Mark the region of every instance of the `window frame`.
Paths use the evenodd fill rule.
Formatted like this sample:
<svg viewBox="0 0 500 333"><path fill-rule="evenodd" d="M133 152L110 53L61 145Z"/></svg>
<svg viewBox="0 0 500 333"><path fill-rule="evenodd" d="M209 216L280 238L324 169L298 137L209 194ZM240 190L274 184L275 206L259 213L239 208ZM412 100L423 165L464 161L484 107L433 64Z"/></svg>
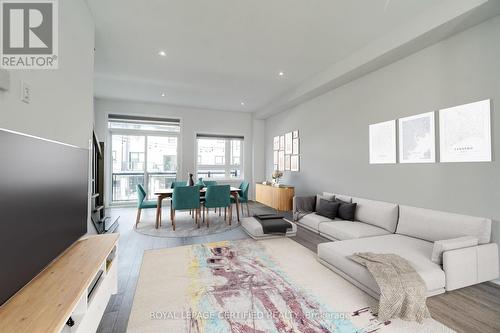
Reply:
<svg viewBox="0 0 500 333"><path fill-rule="evenodd" d="M225 174L223 178L209 178L211 179L223 182L240 181L244 180L245 175L244 160L244 150L245 138L241 136L218 134L205 134L196 133L195 136L195 176L198 177L199 171L210 170L224 170ZM204 139L225 140L225 164L201 165L199 162L199 139ZM232 150L231 141L236 140L240 141L240 161L239 165L232 164L232 157L231 159ZM230 175L232 170L237 169L240 171L238 177L232 178Z"/></svg>
<svg viewBox="0 0 500 333"><path fill-rule="evenodd" d="M182 122L179 118L179 131L176 132L135 129L109 128L109 123L114 121L108 117L106 124L107 126L107 146L109 148L107 153L108 157L105 167L105 175L107 184L108 184L105 195L107 203L111 206L128 206L135 204L135 200L113 201L113 174L116 174L113 170L113 154L112 139L113 135L131 135L144 136L144 170L137 175L143 175L144 179L144 187L149 195L149 176L156 174L147 170L147 154L148 136L167 137L176 137L177 141L177 176L182 169L182 144L181 140L182 136Z"/></svg>

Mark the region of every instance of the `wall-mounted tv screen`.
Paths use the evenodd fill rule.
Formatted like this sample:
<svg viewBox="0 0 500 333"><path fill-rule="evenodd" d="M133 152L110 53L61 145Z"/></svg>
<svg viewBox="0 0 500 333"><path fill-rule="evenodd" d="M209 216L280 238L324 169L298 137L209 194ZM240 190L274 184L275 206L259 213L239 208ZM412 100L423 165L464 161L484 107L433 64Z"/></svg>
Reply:
<svg viewBox="0 0 500 333"><path fill-rule="evenodd" d="M87 231L88 197L88 150L5 130L0 129L0 287L0 305L4 303L39 273L51 262Z"/></svg>

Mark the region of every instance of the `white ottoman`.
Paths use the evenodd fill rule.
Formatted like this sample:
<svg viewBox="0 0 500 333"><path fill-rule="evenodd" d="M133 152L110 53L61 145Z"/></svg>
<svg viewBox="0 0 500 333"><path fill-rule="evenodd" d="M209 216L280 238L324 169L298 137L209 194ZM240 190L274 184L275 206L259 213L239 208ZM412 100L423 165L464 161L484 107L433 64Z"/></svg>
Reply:
<svg viewBox="0 0 500 333"><path fill-rule="evenodd" d="M258 221L253 217L242 218L241 223L244 231L251 237L256 240L285 237L291 237L296 236L297 228L296 224L287 219L284 219L292 225L292 228L287 230L286 235L280 234L264 234L262 226L259 221Z"/></svg>

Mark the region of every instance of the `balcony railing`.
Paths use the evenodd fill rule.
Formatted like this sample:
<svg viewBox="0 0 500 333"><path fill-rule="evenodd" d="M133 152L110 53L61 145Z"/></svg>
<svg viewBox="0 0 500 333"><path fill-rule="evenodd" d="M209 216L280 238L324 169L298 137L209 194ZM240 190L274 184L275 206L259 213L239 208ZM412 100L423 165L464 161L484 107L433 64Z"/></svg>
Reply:
<svg viewBox="0 0 500 333"><path fill-rule="evenodd" d="M140 184L144 186L148 193L148 199L154 199L154 192L158 190L168 188L171 182L176 179L177 172L172 171L170 172L153 172L149 173L139 172L122 172L112 173L112 202L115 203L137 201L137 185ZM145 178L148 181L145 183Z"/></svg>

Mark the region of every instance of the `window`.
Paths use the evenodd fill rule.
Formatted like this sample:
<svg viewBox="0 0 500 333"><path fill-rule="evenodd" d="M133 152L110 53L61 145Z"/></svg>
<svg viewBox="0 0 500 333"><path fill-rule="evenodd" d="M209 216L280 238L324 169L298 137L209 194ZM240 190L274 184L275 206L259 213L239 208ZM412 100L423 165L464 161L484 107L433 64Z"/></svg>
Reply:
<svg viewBox="0 0 500 333"><path fill-rule="evenodd" d="M231 179L243 179L243 173L242 162L243 160L243 147L244 137L209 135L197 134L197 178Z"/></svg>
<svg viewBox="0 0 500 333"><path fill-rule="evenodd" d="M112 190L111 197L111 203L131 202L137 200L137 184L143 185L152 200L155 190L166 188L171 181L175 180L178 168L178 147L180 128L179 120L109 115L108 127L110 132L111 142L111 158L110 169Z"/></svg>

